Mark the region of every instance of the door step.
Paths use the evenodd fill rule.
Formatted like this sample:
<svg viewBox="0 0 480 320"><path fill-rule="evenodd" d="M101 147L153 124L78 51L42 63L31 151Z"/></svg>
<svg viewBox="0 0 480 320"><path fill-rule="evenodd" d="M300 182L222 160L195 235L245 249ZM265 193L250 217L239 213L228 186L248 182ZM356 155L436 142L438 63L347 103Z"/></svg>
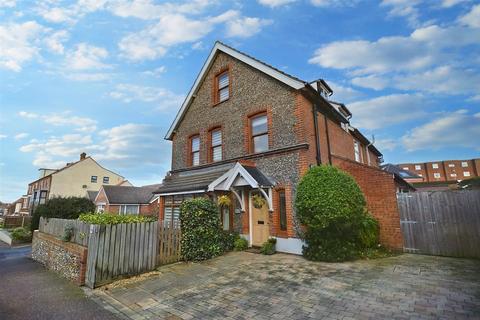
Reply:
<svg viewBox="0 0 480 320"><path fill-rule="evenodd" d="M261 253L260 251L260 247L251 247L246 250L244 251L251 253L259 254Z"/></svg>

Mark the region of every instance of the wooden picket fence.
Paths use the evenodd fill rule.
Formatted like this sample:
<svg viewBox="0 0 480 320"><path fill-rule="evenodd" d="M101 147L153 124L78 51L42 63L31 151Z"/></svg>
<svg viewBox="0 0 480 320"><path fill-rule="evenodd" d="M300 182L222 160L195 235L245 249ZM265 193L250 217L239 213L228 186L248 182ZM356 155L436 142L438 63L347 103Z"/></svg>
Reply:
<svg viewBox="0 0 480 320"><path fill-rule="evenodd" d="M162 221L159 221L158 247L157 264L162 265L176 262L181 259L181 229L179 224L175 224L174 226L164 224Z"/></svg>
<svg viewBox="0 0 480 320"><path fill-rule="evenodd" d="M6 216L2 219L4 219L4 228L8 229L12 228L21 227L29 227L31 223L31 217L29 216Z"/></svg>
<svg viewBox="0 0 480 320"><path fill-rule="evenodd" d="M83 246L88 246L89 234L90 228L90 224L83 222L79 220L61 219L57 218L47 218L41 217L39 223L39 231L60 238L64 235L64 231L66 226L73 226L74 230L74 234L71 240L73 242Z"/></svg>
<svg viewBox="0 0 480 320"><path fill-rule="evenodd" d="M465 257L480 258L480 190L449 190L447 191L434 191L397 194L397 198L401 221L401 227L404 239L404 251L414 253L459 257Z"/></svg>

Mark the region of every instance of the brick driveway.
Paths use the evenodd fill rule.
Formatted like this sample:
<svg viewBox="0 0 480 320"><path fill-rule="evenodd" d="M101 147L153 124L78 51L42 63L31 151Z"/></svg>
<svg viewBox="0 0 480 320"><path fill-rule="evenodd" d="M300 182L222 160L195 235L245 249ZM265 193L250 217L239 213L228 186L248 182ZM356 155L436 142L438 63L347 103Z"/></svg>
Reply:
<svg viewBox="0 0 480 320"><path fill-rule="evenodd" d="M229 254L206 262L191 264L182 263L161 267L157 273L136 281L128 280L89 292L91 297L106 308L125 318L138 319L211 319L215 318L252 319L409 319L480 319L480 261L405 254L397 257L376 260L337 264L309 262L298 256L279 254L269 257L251 253L242 252Z"/></svg>

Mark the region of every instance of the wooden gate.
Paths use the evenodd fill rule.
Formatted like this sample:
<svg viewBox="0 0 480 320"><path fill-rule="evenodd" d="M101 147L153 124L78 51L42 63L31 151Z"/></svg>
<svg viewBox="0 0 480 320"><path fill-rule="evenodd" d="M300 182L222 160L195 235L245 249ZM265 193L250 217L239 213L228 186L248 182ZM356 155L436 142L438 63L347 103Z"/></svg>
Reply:
<svg viewBox="0 0 480 320"><path fill-rule="evenodd" d="M163 221L159 221L158 228L159 228L158 247L157 264L160 265L176 262L181 260L181 229L179 224L174 224L173 226L169 224L165 224Z"/></svg>
<svg viewBox="0 0 480 320"><path fill-rule="evenodd" d="M152 270L156 268L158 223L154 222L121 224L111 225L91 225L89 233L87 265L85 284L92 288L111 282L116 278L126 275L133 275Z"/></svg>
<svg viewBox="0 0 480 320"><path fill-rule="evenodd" d="M480 258L480 190L450 190L442 191L403 193L397 195L399 209L401 221L401 227L404 239L404 251L408 252L443 256Z"/></svg>

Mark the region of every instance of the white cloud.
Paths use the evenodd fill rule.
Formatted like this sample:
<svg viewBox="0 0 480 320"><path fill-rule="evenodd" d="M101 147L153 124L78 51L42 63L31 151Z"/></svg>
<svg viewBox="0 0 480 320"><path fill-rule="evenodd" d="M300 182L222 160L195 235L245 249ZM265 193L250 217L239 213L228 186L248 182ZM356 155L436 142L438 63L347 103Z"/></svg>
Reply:
<svg viewBox="0 0 480 320"><path fill-rule="evenodd" d="M172 3L168 2L160 4L156 4L149 0L134 0L132 1L113 1L106 7L115 15L126 18L127 17L133 17L146 20L150 20L159 18L166 14L173 14L177 13L190 14L198 14L204 11L208 7L215 3L217 1L207 0L199 0L187 1L183 3L177 2Z"/></svg>
<svg viewBox="0 0 480 320"><path fill-rule="evenodd" d="M405 17L411 26L416 26L420 23L418 22L419 18L419 11L416 5L421 4L422 0L382 0L381 6L389 7L390 9L389 13L388 13L390 17Z"/></svg>
<svg viewBox="0 0 480 320"><path fill-rule="evenodd" d="M426 109L427 105L423 97L418 95L402 94L393 94L391 95L383 96L367 100L359 101L348 104L348 107L351 111L353 115L352 122L355 126L366 129L377 129L406 122L426 116Z"/></svg>
<svg viewBox="0 0 480 320"><path fill-rule="evenodd" d="M443 0L441 4L441 6L445 8L449 8L461 3L468 2L471 0Z"/></svg>
<svg viewBox="0 0 480 320"><path fill-rule="evenodd" d="M4 134L0 134L0 139L4 139L8 137L8 136Z"/></svg>
<svg viewBox="0 0 480 320"><path fill-rule="evenodd" d="M360 0L310 0L311 4L318 7L333 7L348 6L352 6L356 5L359 1Z"/></svg>
<svg viewBox="0 0 480 320"><path fill-rule="evenodd" d="M48 138L44 141L39 141L21 146L19 150L25 153L34 152L37 154L33 164L36 166L46 166L40 163L49 159L52 160L52 157L72 157L80 154L81 152L91 150L93 145L92 137L90 135L74 134L67 134L59 137L53 136ZM50 164L46 167L54 166Z"/></svg>
<svg viewBox="0 0 480 320"><path fill-rule="evenodd" d="M37 39L46 29L34 21L29 21L22 23L12 23L5 25L0 25L0 67L3 68L18 72L22 70L22 65L31 60L38 55L39 48Z"/></svg>
<svg viewBox="0 0 480 320"><path fill-rule="evenodd" d="M76 49L68 53L66 59L66 65L69 69L76 70L80 70L103 69L110 67L102 61L108 57L108 51L103 48L94 46L86 43L81 43L76 46Z"/></svg>
<svg viewBox="0 0 480 320"><path fill-rule="evenodd" d="M39 115L35 113L32 112L20 111L18 114L20 117L34 119L34 118L38 118Z"/></svg>
<svg viewBox="0 0 480 320"><path fill-rule="evenodd" d="M42 18L49 22L54 23L63 23L74 24L80 19L87 14L102 9L107 2L107 0L78 0L78 1L68 6L59 7L57 1L40 1L34 9Z"/></svg>
<svg viewBox="0 0 480 320"><path fill-rule="evenodd" d="M474 148L476 150L480 150L480 140L471 137L480 137L480 113L470 114L465 110L460 110L450 113L446 113L421 126L414 128L402 137L402 143L408 151L412 151L424 149L431 150L435 150L454 147Z"/></svg>
<svg viewBox="0 0 480 320"><path fill-rule="evenodd" d="M46 37L44 41L45 41L47 47L50 51L58 54L62 54L64 53L64 49L63 42L65 42L69 37L69 33L65 30L60 30Z"/></svg>
<svg viewBox="0 0 480 320"><path fill-rule="evenodd" d="M258 0L259 3L265 6L268 6L272 8L283 6L294 2L297 0Z"/></svg>
<svg viewBox="0 0 480 320"><path fill-rule="evenodd" d="M16 6L16 0L0 0L0 8L6 7L7 8L12 8Z"/></svg>
<svg viewBox="0 0 480 320"><path fill-rule="evenodd" d="M351 101L361 99L364 95L364 94L350 87L344 86L337 83L336 82L328 81L329 86L331 87L334 93L332 96L332 99L338 102L346 103Z"/></svg>
<svg viewBox="0 0 480 320"><path fill-rule="evenodd" d="M25 133L20 133L15 135L14 138L16 140L20 140L25 138L29 136L29 134L24 132Z"/></svg>
<svg viewBox="0 0 480 320"><path fill-rule="evenodd" d="M381 152L386 151L393 151L398 145L398 141L393 139L387 138L383 138L385 139L376 139L374 144L378 150L379 149Z"/></svg>
<svg viewBox="0 0 480 320"><path fill-rule="evenodd" d="M143 72L142 73L142 74L150 76L158 77L162 74L166 72L166 68L165 66L161 66L152 70L147 70Z"/></svg>
<svg viewBox="0 0 480 320"><path fill-rule="evenodd" d="M256 18L248 17L241 17L234 19L227 22L227 37L234 37L245 38L250 37L257 33L261 31L262 27L271 24L272 20Z"/></svg>
<svg viewBox="0 0 480 320"><path fill-rule="evenodd" d="M361 87L368 88L376 90L381 90L385 88L389 83L389 80L385 78L380 77L373 75L368 75L370 76L352 78L351 82L355 85Z"/></svg>
<svg viewBox="0 0 480 320"><path fill-rule="evenodd" d="M473 28L480 28L480 4L476 4L478 5L473 6L470 12L463 16L459 19L460 22Z"/></svg>
<svg viewBox="0 0 480 320"><path fill-rule="evenodd" d="M104 73L98 73L94 72L84 73L80 72L78 73L65 73L62 75L66 78L70 80L77 81L102 81L110 78L112 74Z"/></svg>
<svg viewBox="0 0 480 320"><path fill-rule="evenodd" d="M118 84L114 91L110 92L109 96L125 103L129 103L133 101L138 101L158 104L157 110L165 110L179 107L183 101L184 97L176 94L166 89L157 87L141 86L130 84Z"/></svg>

